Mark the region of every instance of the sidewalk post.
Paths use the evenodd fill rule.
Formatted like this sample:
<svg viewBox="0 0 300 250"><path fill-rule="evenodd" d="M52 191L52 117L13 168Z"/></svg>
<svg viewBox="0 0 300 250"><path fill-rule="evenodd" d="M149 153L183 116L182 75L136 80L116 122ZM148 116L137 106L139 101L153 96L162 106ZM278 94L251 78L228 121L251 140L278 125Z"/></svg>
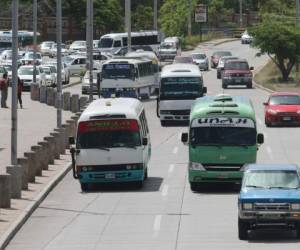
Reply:
<svg viewBox="0 0 300 250"><path fill-rule="evenodd" d="M125 24L126 24L125 26L127 31L126 31L128 35L127 39L127 43L128 51L129 53L131 50L131 0L125 0Z"/></svg>
<svg viewBox="0 0 300 250"><path fill-rule="evenodd" d="M34 69L33 74L33 83L36 84L36 66L37 48L37 0L33 0L33 45L34 49L33 56L33 65Z"/></svg>
<svg viewBox="0 0 300 250"><path fill-rule="evenodd" d="M57 0L56 3L57 3L56 8L56 14L57 34L57 105L57 127L60 128L62 124L62 78L61 80L62 67L61 63L62 63L61 51L62 35L62 9L61 0Z"/></svg>

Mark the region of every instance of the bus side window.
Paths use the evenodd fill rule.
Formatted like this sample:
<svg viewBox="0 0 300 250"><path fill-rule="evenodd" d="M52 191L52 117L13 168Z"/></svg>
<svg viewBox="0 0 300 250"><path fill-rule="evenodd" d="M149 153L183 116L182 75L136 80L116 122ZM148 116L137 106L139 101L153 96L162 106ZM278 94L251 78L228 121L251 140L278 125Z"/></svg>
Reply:
<svg viewBox="0 0 300 250"><path fill-rule="evenodd" d="M146 135L146 130L144 125L143 114L142 112L139 118L139 119L141 125L142 137L145 137Z"/></svg>
<svg viewBox="0 0 300 250"><path fill-rule="evenodd" d="M127 45L127 38L125 37L126 38L122 38L123 43L123 47L126 47Z"/></svg>
<svg viewBox="0 0 300 250"><path fill-rule="evenodd" d="M121 41L116 41L115 39L113 46L114 47L121 47Z"/></svg>
<svg viewBox="0 0 300 250"><path fill-rule="evenodd" d="M146 117L144 109L142 113L142 114L144 121L147 134L149 133L149 130Z"/></svg>

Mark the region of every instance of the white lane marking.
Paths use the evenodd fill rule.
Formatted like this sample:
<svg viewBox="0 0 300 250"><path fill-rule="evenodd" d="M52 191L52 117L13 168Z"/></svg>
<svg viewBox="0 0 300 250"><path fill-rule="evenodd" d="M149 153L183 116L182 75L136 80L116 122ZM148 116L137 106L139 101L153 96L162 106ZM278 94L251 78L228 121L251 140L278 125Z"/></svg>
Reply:
<svg viewBox="0 0 300 250"><path fill-rule="evenodd" d="M175 147L173 150L173 154L177 154L178 150L178 147Z"/></svg>
<svg viewBox="0 0 300 250"><path fill-rule="evenodd" d="M174 166L175 168L174 164L170 164L168 171L170 173L172 173L174 170Z"/></svg>
<svg viewBox="0 0 300 250"><path fill-rule="evenodd" d="M155 218L153 226L153 230L156 232L160 230L161 223L162 215L156 215Z"/></svg>
<svg viewBox="0 0 300 250"><path fill-rule="evenodd" d="M272 150L270 146L267 146L266 149L271 159L273 159L273 154Z"/></svg>
<svg viewBox="0 0 300 250"><path fill-rule="evenodd" d="M262 120L259 118L257 118L257 122L261 125L263 124Z"/></svg>
<svg viewBox="0 0 300 250"><path fill-rule="evenodd" d="M168 185L164 185L162 189L161 195L163 196L167 196L168 194Z"/></svg>

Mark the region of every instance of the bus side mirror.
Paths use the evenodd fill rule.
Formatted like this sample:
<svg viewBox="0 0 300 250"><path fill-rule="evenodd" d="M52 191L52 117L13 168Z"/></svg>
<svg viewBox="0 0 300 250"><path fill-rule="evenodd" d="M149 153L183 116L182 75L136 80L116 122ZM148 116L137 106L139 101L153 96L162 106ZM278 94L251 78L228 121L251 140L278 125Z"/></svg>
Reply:
<svg viewBox="0 0 300 250"><path fill-rule="evenodd" d="M188 133L182 133L181 136L181 141L185 144L189 143L188 142Z"/></svg>
<svg viewBox="0 0 300 250"><path fill-rule="evenodd" d="M257 143L259 144L263 144L264 142L264 135L262 134L258 134L257 137Z"/></svg>
<svg viewBox="0 0 300 250"><path fill-rule="evenodd" d="M144 137L142 140L142 145L144 146L148 145L148 138Z"/></svg>
<svg viewBox="0 0 300 250"><path fill-rule="evenodd" d="M69 143L70 145L74 145L75 143L75 138L73 137L69 137Z"/></svg>
<svg viewBox="0 0 300 250"><path fill-rule="evenodd" d="M203 87L202 91L204 95L205 94L207 93L207 87Z"/></svg>
<svg viewBox="0 0 300 250"><path fill-rule="evenodd" d="M263 105L266 106L268 105L268 102L263 102Z"/></svg>

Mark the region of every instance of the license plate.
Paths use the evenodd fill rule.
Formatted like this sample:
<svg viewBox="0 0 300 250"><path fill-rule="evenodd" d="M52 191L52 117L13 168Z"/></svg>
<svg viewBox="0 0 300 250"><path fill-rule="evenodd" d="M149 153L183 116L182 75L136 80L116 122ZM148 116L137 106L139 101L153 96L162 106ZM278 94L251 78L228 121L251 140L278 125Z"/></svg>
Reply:
<svg viewBox="0 0 300 250"><path fill-rule="evenodd" d="M283 120L286 121L290 121L291 119L291 117L283 117Z"/></svg>
<svg viewBox="0 0 300 250"><path fill-rule="evenodd" d="M236 79L235 81L236 83L240 83L242 81L240 79Z"/></svg>
<svg viewBox="0 0 300 250"><path fill-rule="evenodd" d="M218 173L217 178L221 179L225 179L229 177L225 174L219 174Z"/></svg>
<svg viewBox="0 0 300 250"><path fill-rule="evenodd" d="M279 214L261 214L260 217L264 219L278 219L282 216Z"/></svg>
<svg viewBox="0 0 300 250"><path fill-rule="evenodd" d="M105 178L108 179L114 179L115 178L115 174L113 173L107 173L106 175L105 173Z"/></svg>

